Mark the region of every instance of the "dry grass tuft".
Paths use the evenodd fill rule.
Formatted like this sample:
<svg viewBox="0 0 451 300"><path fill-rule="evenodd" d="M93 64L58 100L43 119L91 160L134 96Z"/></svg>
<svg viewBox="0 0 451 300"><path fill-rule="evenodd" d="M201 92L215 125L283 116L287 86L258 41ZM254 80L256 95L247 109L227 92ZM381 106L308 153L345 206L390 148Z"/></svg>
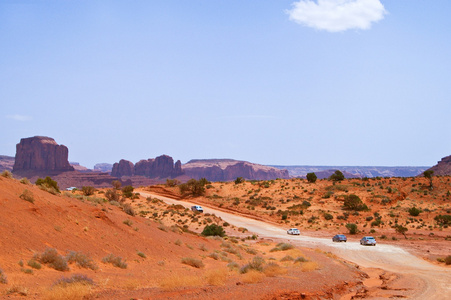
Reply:
<svg viewBox="0 0 451 300"><path fill-rule="evenodd" d="M270 263L264 267L263 272L267 277L275 277L279 275L283 275L287 273L287 269L281 267L275 263Z"/></svg>
<svg viewBox="0 0 451 300"><path fill-rule="evenodd" d="M91 292L91 286L85 284L80 282L64 285L57 285L53 287L49 290L45 291L42 296L42 299L47 300L79 300L83 299L88 296Z"/></svg>
<svg viewBox="0 0 451 300"><path fill-rule="evenodd" d="M228 274L227 270L223 269L215 269L207 271L206 275L206 279L209 285L220 286L224 285L227 279L228 275Z"/></svg>
<svg viewBox="0 0 451 300"><path fill-rule="evenodd" d="M185 287L192 287L199 286L203 285L203 281L200 277L189 275L191 276L180 276L179 274L175 274L171 276L164 279L160 282L160 287L165 290L167 291L172 290L174 290Z"/></svg>
<svg viewBox="0 0 451 300"><path fill-rule="evenodd" d="M246 273L242 275L242 281L245 283L257 283L263 281L264 277L265 279L265 274L262 273L255 270L251 270Z"/></svg>
<svg viewBox="0 0 451 300"><path fill-rule="evenodd" d="M22 296L27 296L28 294L28 288L16 284L12 284L7 290L6 288L5 294L7 295L11 295L16 294Z"/></svg>
<svg viewBox="0 0 451 300"><path fill-rule="evenodd" d="M303 272L307 272L317 270L319 269L319 267L318 263L310 261L308 262L302 263L301 268L301 269Z"/></svg>
<svg viewBox="0 0 451 300"><path fill-rule="evenodd" d="M134 279L130 279L123 281L122 286L123 289L128 290L137 290L142 287L141 286L141 285L139 281L140 280Z"/></svg>
<svg viewBox="0 0 451 300"><path fill-rule="evenodd" d="M201 260L193 258L187 257L183 258L182 257L182 263L196 268L203 268L204 266L203 262Z"/></svg>

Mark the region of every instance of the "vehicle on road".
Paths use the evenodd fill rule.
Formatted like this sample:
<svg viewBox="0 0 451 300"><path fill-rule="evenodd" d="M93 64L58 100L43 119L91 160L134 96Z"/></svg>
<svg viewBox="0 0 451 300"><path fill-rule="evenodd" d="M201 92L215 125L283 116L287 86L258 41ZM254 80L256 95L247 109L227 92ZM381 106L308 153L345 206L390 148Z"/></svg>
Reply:
<svg viewBox="0 0 451 300"><path fill-rule="evenodd" d="M199 212L201 213L203 212L203 208L202 207L198 205L193 205L195 206L191 206L191 210L195 212Z"/></svg>
<svg viewBox="0 0 451 300"><path fill-rule="evenodd" d="M376 245L376 241L374 237L368 236L363 237L360 241L360 244L363 245L377 246Z"/></svg>
<svg viewBox="0 0 451 300"><path fill-rule="evenodd" d="M347 237L345 235L341 234L338 234L336 235L332 238L333 243L334 242L347 242Z"/></svg>
<svg viewBox="0 0 451 300"><path fill-rule="evenodd" d="M300 231L296 228L289 228L291 229L287 230L287 234L294 235L300 235Z"/></svg>

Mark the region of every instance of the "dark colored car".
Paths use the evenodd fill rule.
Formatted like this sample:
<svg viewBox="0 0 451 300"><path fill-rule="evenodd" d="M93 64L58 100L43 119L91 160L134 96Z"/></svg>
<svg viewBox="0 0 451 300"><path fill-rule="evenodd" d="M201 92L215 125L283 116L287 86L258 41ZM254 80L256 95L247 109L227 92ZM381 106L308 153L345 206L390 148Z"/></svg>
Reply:
<svg viewBox="0 0 451 300"><path fill-rule="evenodd" d="M377 246L376 245L376 241L374 237L368 236L363 237L360 241L360 244L363 245Z"/></svg>
<svg viewBox="0 0 451 300"><path fill-rule="evenodd" d="M347 239L345 235L341 234L338 234L336 235L332 238L333 243L334 242L347 242Z"/></svg>

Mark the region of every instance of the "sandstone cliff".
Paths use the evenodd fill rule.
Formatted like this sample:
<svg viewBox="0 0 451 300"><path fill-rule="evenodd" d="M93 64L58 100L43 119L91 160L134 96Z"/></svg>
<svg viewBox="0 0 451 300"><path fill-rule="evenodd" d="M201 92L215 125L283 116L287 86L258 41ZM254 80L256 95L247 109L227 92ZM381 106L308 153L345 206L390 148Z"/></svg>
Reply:
<svg viewBox="0 0 451 300"><path fill-rule="evenodd" d="M75 169L69 164L68 157L68 149L66 146L57 144L54 139L48 137L36 136L35 137L25 138L21 139L20 143L16 145L16 151L15 162L13 168L13 173L17 174L40 173L50 173L54 174L68 171L72 171Z"/></svg>
<svg viewBox="0 0 451 300"><path fill-rule="evenodd" d="M188 176L196 179L205 178L211 181L229 181L234 180L238 177L242 177L248 180L269 180L279 178L290 178L287 170L281 170L276 168L247 162L228 159L207 159L205 160L192 160L183 165L183 171Z"/></svg>

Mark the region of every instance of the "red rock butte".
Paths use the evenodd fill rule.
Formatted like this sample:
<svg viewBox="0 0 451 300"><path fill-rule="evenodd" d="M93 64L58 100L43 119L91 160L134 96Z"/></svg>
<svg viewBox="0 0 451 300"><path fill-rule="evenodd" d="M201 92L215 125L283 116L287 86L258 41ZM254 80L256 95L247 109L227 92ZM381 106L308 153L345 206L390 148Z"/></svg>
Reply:
<svg viewBox="0 0 451 300"><path fill-rule="evenodd" d="M68 160L68 148L63 145L58 145L53 138L41 136L34 136L36 137L24 138L16 145L16 151L15 162L13 168L13 173L20 174L32 172L37 173L57 173L69 171L73 171L74 169L70 164Z"/></svg>

